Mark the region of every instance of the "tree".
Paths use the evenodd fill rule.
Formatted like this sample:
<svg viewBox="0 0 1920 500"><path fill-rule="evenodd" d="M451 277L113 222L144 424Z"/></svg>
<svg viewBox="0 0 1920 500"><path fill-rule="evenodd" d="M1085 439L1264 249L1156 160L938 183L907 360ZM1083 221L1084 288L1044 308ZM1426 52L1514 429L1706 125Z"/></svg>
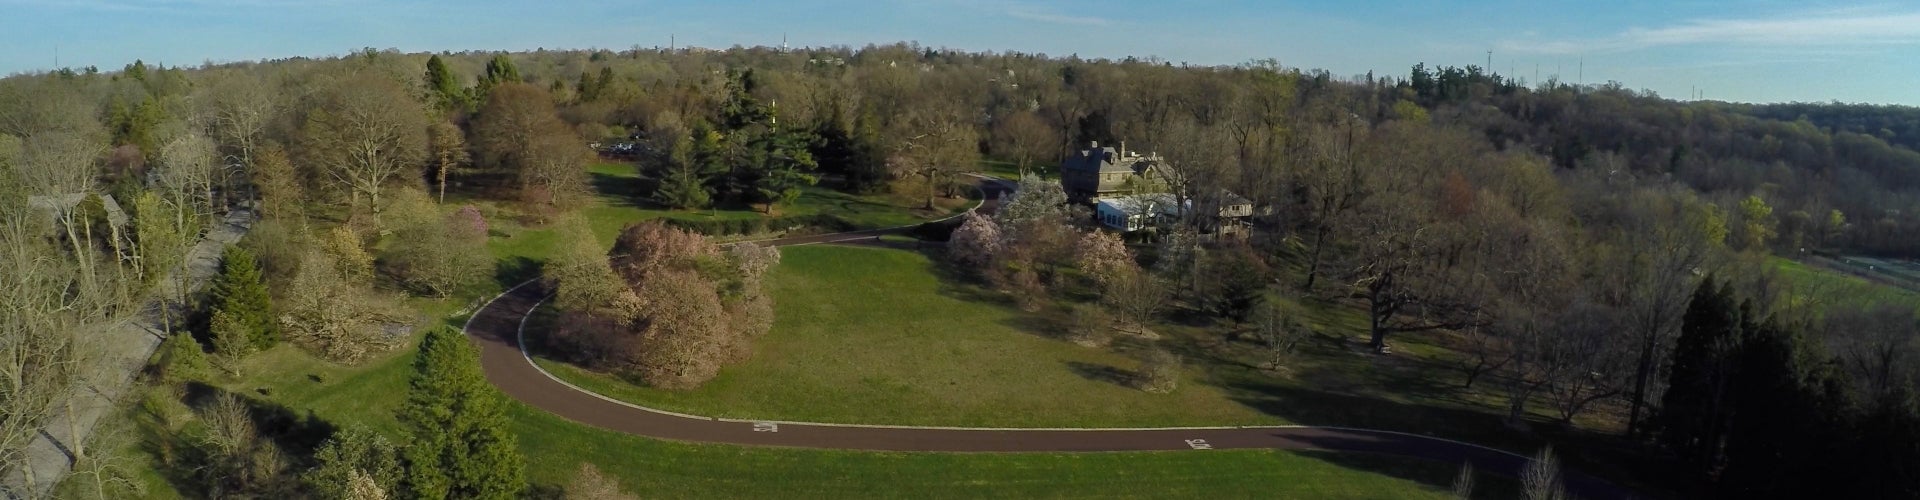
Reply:
<svg viewBox="0 0 1920 500"><path fill-rule="evenodd" d="M683 209L696 208L705 208L711 201L711 195L707 187L710 177L709 172L694 158L694 143L690 137L679 137L671 143L671 148L664 162L664 172L660 178L660 183L655 195L656 201L670 207ZM709 135L714 132L706 131Z"/></svg>
<svg viewBox="0 0 1920 500"><path fill-rule="evenodd" d="M1524 468L1521 475L1521 494L1527 500L1561 500L1567 498L1567 494L1562 484L1560 466L1550 446L1541 450Z"/></svg>
<svg viewBox="0 0 1920 500"><path fill-rule="evenodd" d="M1029 111L1022 111L1009 114L995 123L992 135L994 152L1000 156L1014 161L1023 179L1028 173L1028 168L1036 161L1052 157L1058 152L1062 144L1061 130L1049 124L1037 113Z"/></svg>
<svg viewBox="0 0 1920 500"><path fill-rule="evenodd" d="M1777 236L1777 222L1773 216L1773 209L1758 196L1748 196L1739 202L1739 212L1741 219L1739 243L1742 250L1757 251L1766 249L1768 244Z"/></svg>
<svg viewBox="0 0 1920 500"><path fill-rule="evenodd" d="M397 202L411 199L423 216L417 220L405 221L394 233L394 238L381 253L382 267L409 289L432 296L445 297L465 288L479 284L493 273L493 260L486 248L487 235L485 222L475 210L470 217L462 217L459 212L441 216L424 195L413 190L405 190L406 195L393 197Z"/></svg>
<svg viewBox="0 0 1920 500"><path fill-rule="evenodd" d="M1160 309L1165 306L1169 296L1166 285L1154 274L1137 269L1121 273L1110 283L1101 297L1102 303L1112 308L1122 329L1144 336L1153 336L1149 326Z"/></svg>
<svg viewBox="0 0 1920 500"><path fill-rule="evenodd" d="M353 426L337 431L319 446L314 455L315 466L301 476L308 490L318 498L325 500L358 500L366 498L367 483L381 492L398 492L405 472L401 466L399 448L380 434L364 427Z"/></svg>
<svg viewBox="0 0 1920 500"><path fill-rule="evenodd" d="M467 338L451 327L429 330L414 361L407 400L398 412L398 419L412 440L401 454L407 469L402 482L409 498L474 498L497 499L516 498L525 488L523 462L506 418L506 401L485 381L478 364L478 353Z"/></svg>
<svg viewBox="0 0 1920 500"><path fill-rule="evenodd" d="M388 182L400 174L420 165L427 154L427 120L422 107L397 81L372 73L359 73L339 79L320 89L309 105L300 132L303 157L339 190L349 194L350 207L359 208L361 195L367 196L377 215L381 195Z"/></svg>
<svg viewBox="0 0 1920 500"><path fill-rule="evenodd" d="M499 87L508 84L515 84L524 82L515 64L509 55L503 53L494 55L485 66L484 72L479 79L473 93L482 101L491 99L493 91Z"/></svg>
<svg viewBox="0 0 1920 500"><path fill-rule="evenodd" d="M158 364L162 380L170 382L181 382L205 379L209 374L209 366L204 349L190 334L183 332L168 336L159 349L160 355Z"/></svg>
<svg viewBox="0 0 1920 500"><path fill-rule="evenodd" d="M957 111L925 109L915 112L906 119L906 130L897 144L895 156L899 159L894 165L901 178L915 177L924 180L926 199L925 208L932 209L938 184L958 172L972 171L977 163L977 132Z"/></svg>
<svg viewBox="0 0 1920 500"><path fill-rule="evenodd" d="M211 287L212 309L217 314L226 313L243 334L251 349L265 349L279 343L279 330L266 283L253 253L240 246L229 246L222 255L221 272L214 280Z"/></svg>
<svg viewBox="0 0 1920 500"><path fill-rule="evenodd" d="M251 334L243 323L232 314L217 309L213 314L208 327L214 350L223 368L231 375L240 376L240 363L255 350L252 343Z"/></svg>
<svg viewBox="0 0 1920 500"><path fill-rule="evenodd" d="M535 85L509 82L491 90L473 122L473 147L480 165L513 173L524 193L531 195L544 190L542 199L529 200L552 205L571 200L586 188L584 166L591 154L582 141L559 118L548 93Z"/></svg>
<svg viewBox="0 0 1920 500"><path fill-rule="evenodd" d="M445 113L466 108L469 102L468 97L465 92L460 86L457 78L442 59L437 55L432 55L427 62L423 82L429 95L429 101Z"/></svg>
<svg viewBox="0 0 1920 500"><path fill-rule="evenodd" d="M275 144L264 148L248 166L248 175L260 198L260 210L265 216L281 217L299 214L305 197L305 191L303 183L283 148Z"/></svg>
<svg viewBox="0 0 1920 500"><path fill-rule="evenodd" d="M1116 234L1098 229L1084 232L1075 247L1074 263L1077 268L1097 284L1104 286L1122 274L1138 267L1131 252Z"/></svg>
<svg viewBox="0 0 1920 500"><path fill-rule="evenodd" d="M953 232L947 246L947 257L964 266L979 267L991 263L1002 247L1003 238L1000 227L990 219L971 212L962 216L963 222Z"/></svg>
<svg viewBox="0 0 1920 500"><path fill-rule="evenodd" d="M309 249L301 254L298 267L283 293L280 324L288 339L326 359L337 362L355 362L370 353L393 348L399 339L379 331L382 323L391 319L391 315L380 306L372 291L342 272L337 258L319 249Z"/></svg>
<svg viewBox="0 0 1920 500"><path fill-rule="evenodd" d="M438 195L438 201L444 203L446 191L451 171L464 167L470 159L464 133L458 126L446 121L436 121L428 128L428 142L429 160L435 172Z"/></svg>
<svg viewBox="0 0 1920 500"><path fill-rule="evenodd" d="M1262 299L1268 283L1268 267L1250 246L1242 244L1230 244L1220 246L1201 253L1197 260L1195 284L1192 297L1201 310L1216 317L1240 321L1247 319L1248 315Z"/></svg>
<svg viewBox="0 0 1920 500"><path fill-rule="evenodd" d="M1655 420L1659 433L1660 442L1702 471L1710 470L1719 464L1732 408L1730 400L1734 374L1734 361L1747 320L1742 313L1746 306L1736 307L1731 287L1710 277L1698 287L1688 304L1669 370L1669 386Z"/></svg>
<svg viewBox="0 0 1920 500"><path fill-rule="evenodd" d="M1142 355L1139 367L1136 372L1137 378L1136 382L1141 390L1153 393L1167 393L1177 389L1181 362L1178 356L1162 348L1156 347L1147 351Z"/></svg>
<svg viewBox="0 0 1920 500"><path fill-rule="evenodd" d="M1060 184L1056 182L1050 182L1034 175L1026 175L1021 178L1017 190L1005 196L1011 199L1003 199L994 216L994 221L1004 228L1015 228L1031 223L1056 225L1065 224L1067 198ZM1008 235L1012 239L1018 239L1018 235Z"/></svg>
<svg viewBox="0 0 1920 500"><path fill-rule="evenodd" d="M1281 368L1297 349L1300 343L1307 339L1312 333L1306 326L1293 319L1281 302L1273 300L1265 300L1254 306L1251 315L1251 325L1255 336L1268 349L1270 367L1277 369Z"/></svg>
<svg viewBox="0 0 1920 500"><path fill-rule="evenodd" d="M242 165L249 166L254 164L260 141L282 110L282 100L274 92L268 80L250 74L235 72L226 74L212 85L206 87L207 114L211 122L213 134L228 151L238 155Z"/></svg>

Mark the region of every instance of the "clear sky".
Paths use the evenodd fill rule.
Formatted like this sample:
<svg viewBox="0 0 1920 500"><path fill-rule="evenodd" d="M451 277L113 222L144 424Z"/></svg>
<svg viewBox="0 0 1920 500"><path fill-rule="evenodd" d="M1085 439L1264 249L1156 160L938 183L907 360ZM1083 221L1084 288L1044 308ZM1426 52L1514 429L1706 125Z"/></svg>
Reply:
<svg viewBox="0 0 1920 500"><path fill-rule="evenodd" d="M968 50L1009 50L1089 57L1154 56L1177 62L1231 64L1270 57L1289 67L1325 69L1342 76L1367 73L1404 76L1411 64L1485 65L1489 50L1494 71L1533 81L1558 75L1565 82L1603 83L1610 80L1682 100L1699 89L1709 99L1757 102L1830 100L1920 105L1920 4L1758 0L1676 1L1511 0L1462 2L1428 0L1260 1L1113 0L1097 1L985 0L810 1L478 0L435 2L408 0L0 0L0 74L53 69L57 45L60 66L118 68L136 58L172 64L340 54L366 46L414 51L666 46L671 34L683 46L779 45L783 32L793 46L857 45L903 41Z"/></svg>

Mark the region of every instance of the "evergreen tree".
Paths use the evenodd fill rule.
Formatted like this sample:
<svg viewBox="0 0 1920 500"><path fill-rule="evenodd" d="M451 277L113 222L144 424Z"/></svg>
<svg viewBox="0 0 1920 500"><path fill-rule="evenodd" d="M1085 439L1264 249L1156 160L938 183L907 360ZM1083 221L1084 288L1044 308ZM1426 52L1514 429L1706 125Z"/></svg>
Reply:
<svg viewBox="0 0 1920 500"><path fill-rule="evenodd" d="M161 353L159 365L162 380L169 382L180 382L204 379L208 374L208 364L203 347L188 334L182 332L168 336L159 349Z"/></svg>
<svg viewBox="0 0 1920 500"><path fill-rule="evenodd" d="M397 417L412 438L403 455L406 465L405 487L409 498L468 498L501 499L516 497L524 488L523 459L507 426L505 401L486 382L479 368L476 348L457 330L445 326L428 332L416 357L407 400Z"/></svg>
<svg viewBox="0 0 1920 500"><path fill-rule="evenodd" d="M1729 404L1733 357L1743 330L1741 311L1735 308L1731 286L1708 276L1695 291L1682 318L1681 332L1672 355L1668 390L1654 422L1660 430L1660 439L1663 444L1703 470L1709 470L1717 464L1731 409Z"/></svg>
<svg viewBox="0 0 1920 500"><path fill-rule="evenodd" d="M441 58L437 55L432 55L427 62L424 81L433 103L443 110L449 111L467 106L466 95L460 87L456 77Z"/></svg>
<svg viewBox="0 0 1920 500"><path fill-rule="evenodd" d="M760 201L766 202L769 214L776 205L791 204L801 195L803 186L816 184L818 178L811 173L817 168L817 164L806 148L808 141L805 133L777 131L766 136L760 147L764 152L760 156L761 162L755 174L754 189Z"/></svg>
<svg viewBox="0 0 1920 500"><path fill-rule="evenodd" d="M1806 342L1798 331L1770 320L1749 332L1742 341L1736 361L1736 378L1732 400L1731 423L1727 431L1725 468L1720 478L1721 490L1744 498L1816 498L1826 496L1834 480L1849 474L1838 465L1845 462L1843 455L1853 452L1845 446L1850 409L1845 384L1815 347Z"/></svg>
<svg viewBox="0 0 1920 500"><path fill-rule="evenodd" d="M711 199L713 194L722 192L727 188L728 176L730 172L729 159L731 155L728 145L728 140L724 134L703 121L697 121L693 124L691 136L692 140L689 156L689 160L705 185L705 189Z"/></svg>
<svg viewBox="0 0 1920 500"><path fill-rule="evenodd" d="M493 88L501 84L522 82L522 79L510 57L506 54L496 54L486 65L483 73L476 84L473 95L469 96L472 102L484 102Z"/></svg>
<svg viewBox="0 0 1920 500"><path fill-rule="evenodd" d="M230 246L224 251L221 272L212 285L213 310L217 314L228 314L236 324L244 329L253 349L266 349L278 343L280 337L278 324L272 311L271 298L257 260L251 252L239 246Z"/></svg>
<svg viewBox="0 0 1920 500"><path fill-rule="evenodd" d="M674 143L665 163L665 168L660 178L660 184L656 192L656 201L669 207L685 209L696 208L705 208L710 203L711 199L701 167L694 159L693 150L693 140L688 137L682 137Z"/></svg>

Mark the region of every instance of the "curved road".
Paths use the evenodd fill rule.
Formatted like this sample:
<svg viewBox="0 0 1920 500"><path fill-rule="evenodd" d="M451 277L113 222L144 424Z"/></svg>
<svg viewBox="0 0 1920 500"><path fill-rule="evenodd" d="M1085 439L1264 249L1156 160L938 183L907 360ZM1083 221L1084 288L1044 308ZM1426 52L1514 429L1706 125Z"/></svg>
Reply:
<svg viewBox="0 0 1920 500"><path fill-rule="evenodd" d="M1076 452L1156 450L1265 449L1319 450L1391 454L1454 463L1471 462L1479 469L1516 477L1528 458L1473 444L1398 432L1330 427L1292 426L1125 429L993 429L875 426L725 419L656 410L610 399L560 381L533 364L521 347L522 330L531 312L549 293L537 283L530 282L509 290L481 307L467 323L464 331L479 344L482 369L490 383L520 402L579 423L633 435L672 440L746 445L863 450L948 452ZM1630 498L1630 492L1582 474L1566 474L1567 488L1582 498ZM780 246L866 239L903 229L894 229L775 240L764 243ZM990 212L1001 188L996 181L982 180L989 194L980 210Z"/></svg>

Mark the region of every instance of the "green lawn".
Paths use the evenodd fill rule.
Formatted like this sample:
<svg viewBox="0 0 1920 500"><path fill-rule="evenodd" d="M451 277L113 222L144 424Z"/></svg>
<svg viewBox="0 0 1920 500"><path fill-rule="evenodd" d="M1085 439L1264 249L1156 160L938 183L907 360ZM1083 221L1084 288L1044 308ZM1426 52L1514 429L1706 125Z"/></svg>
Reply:
<svg viewBox="0 0 1920 500"><path fill-rule="evenodd" d="M678 392L649 389L552 361L542 365L564 378L607 395L676 411L724 417L908 425L1035 427L1235 425L1286 423L1234 400L1222 389L1190 379L1172 394L1151 394L1129 387L1123 379L1138 362L1111 350L1087 348L1052 338L1052 319L1000 304L973 287L942 280L927 255L906 250L829 246L783 248L783 261L769 280L777 311L772 332L756 341L752 360L723 369L719 377L695 390Z"/></svg>
<svg viewBox="0 0 1920 500"><path fill-rule="evenodd" d="M800 380L814 387L845 383L849 392L813 410L790 400L752 408L790 419L846 413L906 397L913 405L861 415L869 421L1032 424L1090 421L1122 425L1277 421L1198 383L1208 372L1190 368L1187 387L1172 395L1151 395L1077 374L1064 361L1126 370L1134 364L1124 357L1032 335L1031 315L972 298L973 291L944 284L931 274L925 256L902 251L866 250L850 259L833 258L843 248L803 247L788 252L789 267L773 280L783 296L845 291L851 303L782 304L780 312L783 326L763 340L755 363L785 357L786 363L764 363L774 373L817 371L818 377ZM1306 452L1242 451L1063 454L981 454L883 453L746 447L669 442L623 435L579 425L515 404L510 414L536 489L549 492L566 483L581 462L592 462L643 497L705 498L772 497L1080 497L1163 496L1361 498L1443 498L1455 465L1385 456ZM315 430L357 424L399 437L393 412L405 398L413 351L410 345L351 366L328 363L286 344L256 355L245 363L242 378L212 380L213 387L245 396ZM161 456L176 453L178 430L153 427L153 408L191 420L171 389L145 386L146 395L110 421L128 441L94 449L143 488L140 498L192 498L204 496L172 475ZM455 198L481 206L496 233L489 247L501 263L501 284L523 277L555 244L552 231L522 219L510 205ZM586 210L607 243L622 225L648 217L693 215L644 209L615 194L603 194ZM459 311L498 292L499 282L448 300L405 299L423 327L460 322ZM843 321L892 325L891 351L878 350L841 361L835 352L861 342L824 325ZM919 360L885 353L945 346L922 354L958 360L918 368ZM886 282L862 282L870 264L908 273ZM60 488L61 497L84 497L85 476L74 476ZM1009 420L988 413L1004 407L1032 409L1032 415ZM1510 482L1482 477L1482 493L1511 491ZM948 408L968 415L913 417L929 408ZM877 226L897 221L878 211L859 216ZM911 305L890 302L909 292L931 298ZM950 316L983 318L971 326L938 319ZM595 171L618 176L625 166L599 165ZM823 370L802 370L802 363L821 363ZM721 211L731 217L758 216L749 212ZM782 347L781 338L827 342L792 342ZM1049 359L1051 363L1017 363L1022 360Z"/></svg>
<svg viewBox="0 0 1920 500"><path fill-rule="evenodd" d="M1790 283L1801 289L1816 291L1829 296L1832 300L1849 301L1894 300L1920 306L1920 293L1846 273L1837 270L1780 257L1769 257L1768 264ZM1820 258L1837 266L1843 264Z"/></svg>
<svg viewBox="0 0 1920 500"><path fill-rule="evenodd" d="M1018 165L1013 162L994 160L981 160L980 164L984 174L1017 181L1021 176ZM1045 179L1057 179L1059 174L1057 164L1029 164L1029 170Z"/></svg>

